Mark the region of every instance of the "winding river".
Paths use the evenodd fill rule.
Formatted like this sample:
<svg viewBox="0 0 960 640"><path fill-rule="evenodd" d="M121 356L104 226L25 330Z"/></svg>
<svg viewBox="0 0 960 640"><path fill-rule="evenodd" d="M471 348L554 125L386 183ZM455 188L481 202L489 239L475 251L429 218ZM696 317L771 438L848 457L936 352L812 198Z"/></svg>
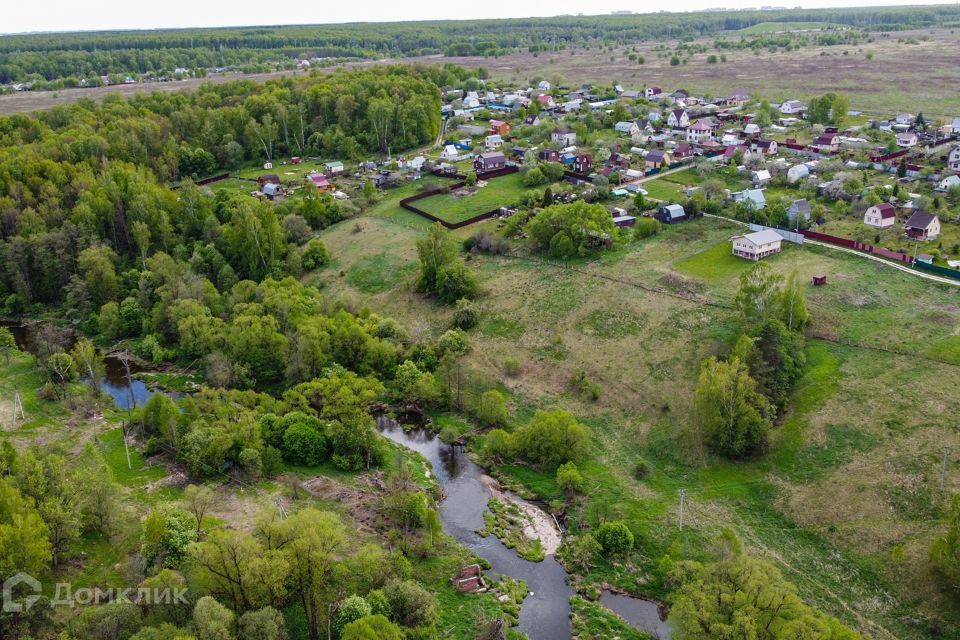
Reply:
<svg viewBox="0 0 960 640"><path fill-rule="evenodd" d="M397 422L382 416L377 422L381 432L387 438L421 454L432 464L434 473L446 496L439 506L444 531L490 563L491 573L526 580L530 592L520 609L518 630L526 633L531 640L560 640L571 637L569 598L575 593L567 582L567 574L552 555L537 563L524 560L493 536L483 538L475 532L484 527L483 514L491 494L483 469L470 460L461 447L444 443L433 433L425 429L403 430Z"/></svg>

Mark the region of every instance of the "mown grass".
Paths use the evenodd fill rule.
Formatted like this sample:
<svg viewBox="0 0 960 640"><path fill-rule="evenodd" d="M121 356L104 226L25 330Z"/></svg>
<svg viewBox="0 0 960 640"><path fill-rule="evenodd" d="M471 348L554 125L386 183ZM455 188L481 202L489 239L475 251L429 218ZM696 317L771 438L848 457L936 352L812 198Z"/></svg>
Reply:
<svg viewBox="0 0 960 640"><path fill-rule="evenodd" d="M346 271L347 282L359 291L372 294L384 292L392 288L398 283L417 270L417 264L388 253L382 253L361 258Z"/></svg>
<svg viewBox="0 0 960 640"><path fill-rule="evenodd" d="M458 196L451 193L440 194L416 202L415 206L447 222L456 223L469 219L497 208L516 204L525 190L520 172L487 180L486 186L480 187L472 195Z"/></svg>

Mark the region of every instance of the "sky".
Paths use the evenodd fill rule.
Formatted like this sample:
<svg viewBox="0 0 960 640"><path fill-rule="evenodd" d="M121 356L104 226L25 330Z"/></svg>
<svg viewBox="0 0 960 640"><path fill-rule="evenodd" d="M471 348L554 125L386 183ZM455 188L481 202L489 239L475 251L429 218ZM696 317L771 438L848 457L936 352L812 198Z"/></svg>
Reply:
<svg viewBox="0 0 960 640"><path fill-rule="evenodd" d="M901 0L809 0L786 2L771 0L672 0L667 3L643 3L624 0L538 0L534 2L519 2L515 0L459 0L377 0L273 3L260 0L164 0L160 2L105 0L5 0L0 17L0 33L95 30L333 23L366 21L373 22L442 19L464 19L550 16L581 13L602 14L620 10L651 12L667 6L672 11L696 11L715 7L738 8L758 8L762 5L813 8L837 6L852 6L952 4L953 0L926 0L920 3Z"/></svg>

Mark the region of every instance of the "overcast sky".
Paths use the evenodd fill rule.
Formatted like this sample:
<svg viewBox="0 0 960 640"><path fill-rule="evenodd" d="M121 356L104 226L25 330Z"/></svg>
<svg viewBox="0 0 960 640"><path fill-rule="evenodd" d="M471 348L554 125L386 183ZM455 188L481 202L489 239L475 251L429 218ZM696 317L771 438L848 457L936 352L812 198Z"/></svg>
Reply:
<svg viewBox="0 0 960 640"><path fill-rule="evenodd" d="M663 3L643 3L620 0L537 0L533 2L520 2L516 0L373 0L321 2L317 1L272 3L261 0L164 0L160 2L105 0L4 0L0 16L0 33L40 31L59 31L288 24L310 24L367 21L371 22L440 19L463 19L548 16L579 13L602 14L617 10L647 12L666 6L672 11L691 11L721 6L728 8L754 8L763 5L796 7L864 6L947 3L953 0L926 0L921 3L912 3L902 0L805 0L780 3L775 0L673 0Z"/></svg>

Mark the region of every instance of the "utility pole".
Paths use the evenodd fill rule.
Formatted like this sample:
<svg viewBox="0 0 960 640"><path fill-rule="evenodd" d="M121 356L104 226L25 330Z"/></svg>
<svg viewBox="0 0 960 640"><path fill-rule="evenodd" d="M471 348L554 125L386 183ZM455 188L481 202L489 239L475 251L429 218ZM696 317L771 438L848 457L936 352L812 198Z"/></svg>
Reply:
<svg viewBox="0 0 960 640"><path fill-rule="evenodd" d="M945 488L945 484L947 468L948 456L948 449L944 448L942 464L940 484L940 491L943 492Z"/></svg>
<svg viewBox="0 0 960 640"><path fill-rule="evenodd" d="M15 396L13 412L13 419L15 424L17 420L19 414L20 419L25 420L25 415L20 394L19 391L15 391Z"/></svg>
<svg viewBox="0 0 960 640"><path fill-rule="evenodd" d="M126 433L126 424L124 421L122 424L122 430L123 440L128 468L128 470L132 470L132 466L130 456Z"/></svg>
<svg viewBox="0 0 960 640"><path fill-rule="evenodd" d="M684 513L685 489L680 489L679 492L680 499L679 518L679 530L682 531L683 529Z"/></svg>

